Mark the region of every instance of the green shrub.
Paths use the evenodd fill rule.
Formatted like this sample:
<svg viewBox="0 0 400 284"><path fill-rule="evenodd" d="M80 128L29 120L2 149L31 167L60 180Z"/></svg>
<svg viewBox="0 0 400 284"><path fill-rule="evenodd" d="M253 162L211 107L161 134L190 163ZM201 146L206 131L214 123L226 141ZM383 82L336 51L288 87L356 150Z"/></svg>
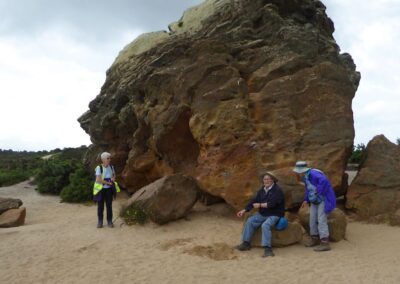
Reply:
<svg viewBox="0 0 400 284"><path fill-rule="evenodd" d="M0 186L7 186L15 184L26 180L33 176L35 171L41 163L40 155L43 153L34 152L20 151L4 150L0 149Z"/></svg>
<svg viewBox="0 0 400 284"><path fill-rule="evenodd" d="M16 170L10 171L4 171L0 170L0 187L4 186L8 186L27 180L31 175L31 173L27 171Z"/></svg>
<svg viewBox="0 0 400 284"><path fill-rule="evenodd" d="M44 161L39 169L35 179L38 185L37 190L41 193L47 193L52 194L59 195L62 189L69 184L69 176L75 169L78 164L70 160L50 159L45 161Z"/></svg>
<svg viewBox="0 0 400 284"><path fill-rule="evenodd" d="M366 147L363 143L361 143L356 146L353 146L353 150L351 155L348 161L348 163L355 163L359 164L361 161L362 156L365 151Z"/></svg>
<svg viewBox="0 0 400 284"><path fill-rule="evenodd" d="M123 207L120 212L120 217L122 217L127 225L141 224L141 225L145 224L148 220L148 216L144 211L143 209L136 205L132 205L128 207Z"/></svg>
<svg viewBox="0 0 400 284"><path fill-rule="evenodd" d="M69 185L63 188L60 194L61 200L64 202L76 202L74 203L84 202L88 201L92 199L93 180L89 173L83 168L83 165L80 165L74 172L70 174L69 179Z"/></svg>

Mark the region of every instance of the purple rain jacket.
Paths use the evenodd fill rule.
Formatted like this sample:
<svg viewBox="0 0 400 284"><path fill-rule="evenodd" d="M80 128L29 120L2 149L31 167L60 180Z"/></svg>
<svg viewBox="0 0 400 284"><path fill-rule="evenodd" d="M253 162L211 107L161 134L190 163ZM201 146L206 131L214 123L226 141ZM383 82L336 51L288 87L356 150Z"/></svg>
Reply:
<svg viewBox="0 0 400 284"><path fill-rule="evenodd" d="M336 206L336 197L334 191L330 182L323 172L315 169L310 169L306 174L305 178L309 179L312 185L314 185L317 189L317 194L323 197L325 202L325 213L328 214L334 210ZM307 183L305 182L306 187L305 192L304 201L310 202L308 198L308 194Z"/></svg>

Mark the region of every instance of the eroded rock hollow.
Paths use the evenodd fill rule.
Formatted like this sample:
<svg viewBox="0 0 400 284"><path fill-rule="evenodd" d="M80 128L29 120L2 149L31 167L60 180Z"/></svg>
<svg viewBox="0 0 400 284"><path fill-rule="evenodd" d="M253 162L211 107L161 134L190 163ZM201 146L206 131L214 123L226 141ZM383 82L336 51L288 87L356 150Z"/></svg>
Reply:
<svg viewBox="0 0 400 284"><path fill-rule="evenodd" d="M351 105L360 77L349 54L342 54L332 35L334 28L333 22L326 16L324 4L315 0L210 0L186 11L179 21L170 25L169 32L162 31L142 35L123 49L107 72L106 80L99 95L89 104L89 110L79 118L80 125L90 136L93 143L87 155L87 163L93 167L98 153L104 150L111 152L122 184L129 192L133 192L157 179L169 174L180 173L195 177L204 191L224 199L235 208L241 208L260 186L260 174L269 170L277 175L286 193L288 204L298 202L303 196L291 171L296 160L307 160L313 166L325 171L330 178L338 194L342 194L342 179L347 159L351 151L354 137L353 116Z"/></svg>

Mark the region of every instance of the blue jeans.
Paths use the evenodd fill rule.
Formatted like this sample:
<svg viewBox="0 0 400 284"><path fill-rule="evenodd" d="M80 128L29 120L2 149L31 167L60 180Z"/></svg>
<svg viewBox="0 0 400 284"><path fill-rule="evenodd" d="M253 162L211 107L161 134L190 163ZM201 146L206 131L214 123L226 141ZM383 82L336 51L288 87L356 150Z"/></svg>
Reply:
<svg viewBox="0 0 400 284"><path fill-rule="evenodd" d="M257 212L256 214L248 218L246 222L244 227L242 240L250 243L253 235L256 230L261 226L262 230L262 238L261 245L264 247L271 247L271 239L272 237L271 228L275 225L279 218L278 216L264 216Z"/></svg>
<svg viewBox="0 0 400 284"><path fill-rule="evenodd" d="M329 238L329 230L328 226L327 215L325 212L325 202L323 201L317 205L311 203L310 206L310 217L309 221L310 229L310 235L313 236L318 236L319 234L320 239Z"/></svg>

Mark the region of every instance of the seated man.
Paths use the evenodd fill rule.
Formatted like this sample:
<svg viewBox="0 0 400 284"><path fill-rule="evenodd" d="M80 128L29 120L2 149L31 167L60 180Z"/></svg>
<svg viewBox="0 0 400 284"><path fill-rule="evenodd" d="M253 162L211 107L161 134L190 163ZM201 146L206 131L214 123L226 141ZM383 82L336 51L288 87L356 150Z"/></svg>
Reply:
<svg viewBox="0 0 400 284"><path fill-rule="evenodd" d="M273 175L267 173L263 175L263 185L254 198L247 204L246 208L237 213L237 217L242 217L245 212L249 212L253 207L260 210L254 215L248 218L245 224L242 238L242 242L237 248L239 251L251 250L251 239L256 229L261 226L262 230L262 241L261 245L265 248L263 257L274 256L271 246L271 240L272 236L271 229L277 222L279 218L284 216L285 205L284 204L284 195L280 187L276 184L277 180Z"/></svg>

